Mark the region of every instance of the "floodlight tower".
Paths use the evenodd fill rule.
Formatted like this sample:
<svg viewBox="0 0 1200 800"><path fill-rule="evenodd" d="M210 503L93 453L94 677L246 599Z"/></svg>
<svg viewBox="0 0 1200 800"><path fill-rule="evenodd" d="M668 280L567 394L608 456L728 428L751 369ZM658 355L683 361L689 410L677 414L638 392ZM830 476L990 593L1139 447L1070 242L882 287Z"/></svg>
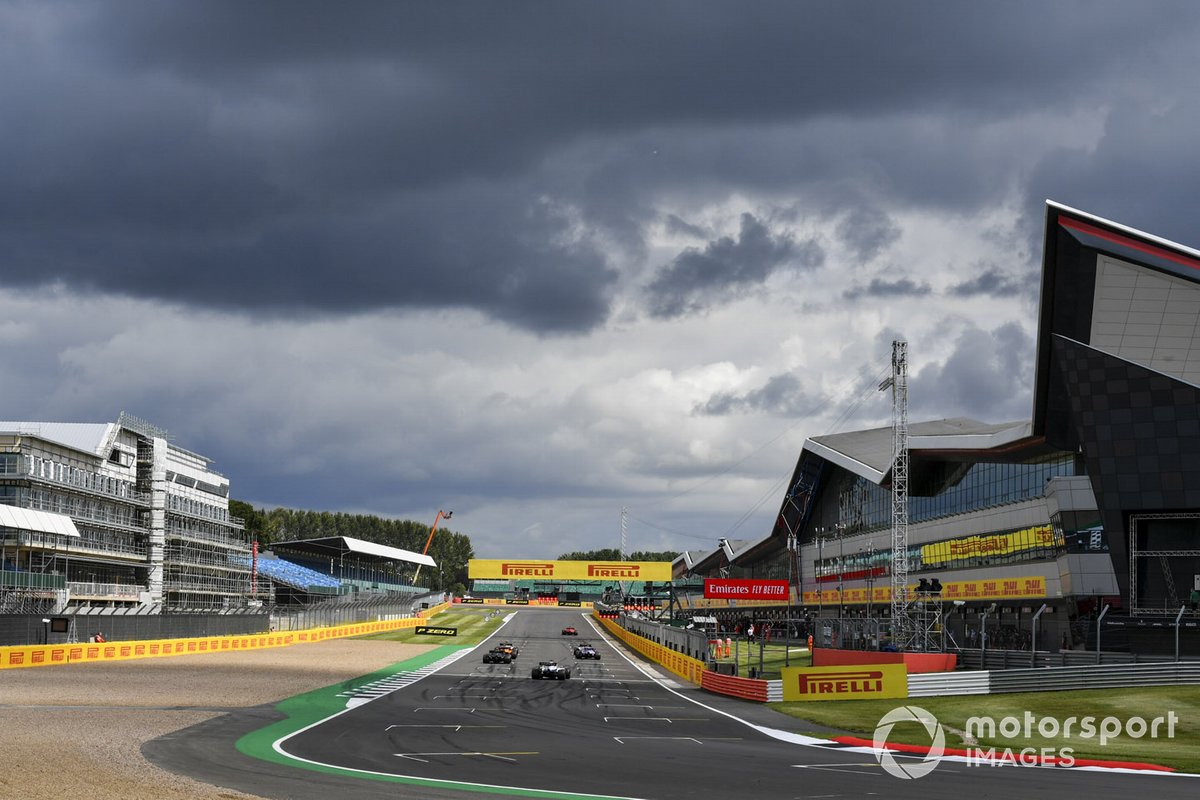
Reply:
<svg viewBox="0 0 1200 800"><path fill-rule="evenodd" d="M894 339L892 354L892 375L880 385L880 390L891 388L893 403L893 439L891 531L892 564L891 579L891 620L894 644L901 649L922 649L911 612L912 600L908 592L909 565L908 550L908 500L909 478L907 363L907 341Z"/></svg>

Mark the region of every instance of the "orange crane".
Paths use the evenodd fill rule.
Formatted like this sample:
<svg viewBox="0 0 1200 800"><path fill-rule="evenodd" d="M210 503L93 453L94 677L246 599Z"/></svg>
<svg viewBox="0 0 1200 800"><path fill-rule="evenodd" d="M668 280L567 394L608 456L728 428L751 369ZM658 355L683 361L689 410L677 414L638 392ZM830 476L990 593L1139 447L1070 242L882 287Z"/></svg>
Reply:
<svg viewBox="0 0 1200 800"><path fill-rule="evenodd" d="M439 509L433 525L424 548L421 555L427 555L434 534L438 526L439 522L443 519L451 519L453 511L445 512ZM423 564L419 564L413 579L413 584L416 585Z"/></svg>

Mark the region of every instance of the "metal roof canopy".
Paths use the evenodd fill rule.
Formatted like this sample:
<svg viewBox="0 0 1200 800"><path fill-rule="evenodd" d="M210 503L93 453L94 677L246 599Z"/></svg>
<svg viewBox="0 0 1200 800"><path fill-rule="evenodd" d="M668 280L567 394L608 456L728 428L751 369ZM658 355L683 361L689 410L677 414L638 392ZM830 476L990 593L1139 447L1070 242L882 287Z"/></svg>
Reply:
<svg viewBox="0 0 1200 800"><path fill-rule="evenodd" d="M435 568L436 563L432 557L411 551L344 536L337 536L275 543L271 545L271 550L286 550L324 556L334 555L339 556L353 555L361 557L366 556L382 560L403 562Z"/></svg>
<svg viewBox="0 0 1200 800"><path fill-rule="evenodd" d="M0 528L11 528L24 531L30 531L55 534L73 537L81 536L70 516L5 505L0 505Z"/></svg>

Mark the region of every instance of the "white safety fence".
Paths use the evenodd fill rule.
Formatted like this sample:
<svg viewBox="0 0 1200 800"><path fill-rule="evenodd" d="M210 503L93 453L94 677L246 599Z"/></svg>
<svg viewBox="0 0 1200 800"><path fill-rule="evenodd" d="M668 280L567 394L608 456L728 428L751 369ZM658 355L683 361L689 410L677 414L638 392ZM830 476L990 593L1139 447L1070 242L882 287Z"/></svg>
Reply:
<svg viewBox="0 0 1200 800"><path fill-rule="evenodd" d="M1174 662L1158 664L1097 665L941 673L912 674L908 676L909 697L919 697L1106 688L1140 686L1200 684L1200 662Z"/></svg>

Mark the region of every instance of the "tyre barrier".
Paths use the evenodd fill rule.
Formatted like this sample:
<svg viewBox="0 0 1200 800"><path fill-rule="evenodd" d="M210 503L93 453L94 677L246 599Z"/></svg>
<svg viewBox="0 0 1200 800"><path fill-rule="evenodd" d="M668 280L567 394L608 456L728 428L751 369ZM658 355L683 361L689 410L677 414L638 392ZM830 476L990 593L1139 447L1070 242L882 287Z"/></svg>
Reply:
<svg viewBox="0 0 1200 800"><path fill-rule="evenodd" d="M711 692L757 702L765 703L769 701L768 686L768 681L764 680L723 675L712 671L706 671L703 675L701 688Z"/></svg>

